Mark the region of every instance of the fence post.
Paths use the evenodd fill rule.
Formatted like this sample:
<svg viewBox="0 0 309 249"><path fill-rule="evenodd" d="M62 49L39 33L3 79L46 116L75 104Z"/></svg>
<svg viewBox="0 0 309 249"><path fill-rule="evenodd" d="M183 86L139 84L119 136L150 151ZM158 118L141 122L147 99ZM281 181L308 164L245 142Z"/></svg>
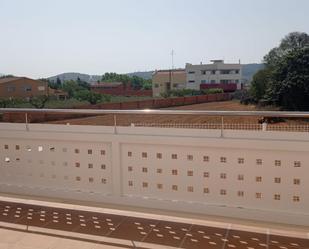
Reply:
<svg viewBox="0 0 309 249"><path fill-rule="evenodd" d="M220 137L223 138L224 122L224 118L225 117L221 116L221 132Z"/></svg>
<svg viewBox="0 0 309 249"><path fill-rule="evenodd" d="M28 120L28 113L25 113L25 118L26 130L29 131Z"/></svg>

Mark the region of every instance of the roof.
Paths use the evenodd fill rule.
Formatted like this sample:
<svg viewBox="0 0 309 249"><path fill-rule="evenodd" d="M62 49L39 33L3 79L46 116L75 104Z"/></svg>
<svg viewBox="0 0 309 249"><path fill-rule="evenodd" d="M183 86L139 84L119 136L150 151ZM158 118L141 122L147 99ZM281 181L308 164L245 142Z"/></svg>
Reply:
<svg viewBox="0 0 309 249"><path fill-rule="evenodd" d="M172 70L159 70L154 72L154 74L168 74L172 72L174 74L185 74L185 69L174 69Z"/></svg>
<svg viewBox="0 0 309 249"><path fill-rule="evenodd" d="M94 84L90 87L117 87L123 85L123 83L121 82L99 82L101 83Z"/></svg>
<svg viewBox="0 0 309 249"><path fill-rule="evenodd" d="M25 77L13 77L15 76L11 77L0 78L0 84L2 84L12 82L23 79L26 79L35 81L39 81L40 80L36 80Z"/></svg>
<svg viewBox="0 0 309 249"><path fill-rule="evenodd" d="M23 77L7 77L3 78L0 78L0 84L6 83L14 81L21 79L23 79Z"/></svg>

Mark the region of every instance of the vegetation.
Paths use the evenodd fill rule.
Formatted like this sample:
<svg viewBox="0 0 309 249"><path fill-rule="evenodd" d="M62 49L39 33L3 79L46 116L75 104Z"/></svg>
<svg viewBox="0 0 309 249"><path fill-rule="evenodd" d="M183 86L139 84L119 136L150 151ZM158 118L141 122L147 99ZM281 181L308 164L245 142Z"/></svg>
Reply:
<svg viewBox="0 0 309 249"><path fill-rule="evenodd" d="M150 79L144 79L140 77L134 75L133 77L124 74L110 73L105 73L102 77L101 81L106 82L121 82L126 85L130 83L133 89L137 90L139 89L150 90L152 87L152 80Z"/></svg>
<svg viewBox="0 0 309 249"><path fill-rule="evenodd" d="M194 96L208 94L223 93L223 90L220 88L213 88L211 89L200 90L186 89L177 89L171 90L167 92L161 94L161 97L165 98L172 97L179 97L190 96Z"/></svg>
<svg viewBox="0 0 309 249"><path fill-rule="evenodd" d="M309 35L305 33L294 32L289 34L283 39L278 47L274 48L264 57L265 63L265 68L259 71L254 75L250 90L251 98L252 101L265 105L275 105L287 110L292 110L309 111Z"/></svg>

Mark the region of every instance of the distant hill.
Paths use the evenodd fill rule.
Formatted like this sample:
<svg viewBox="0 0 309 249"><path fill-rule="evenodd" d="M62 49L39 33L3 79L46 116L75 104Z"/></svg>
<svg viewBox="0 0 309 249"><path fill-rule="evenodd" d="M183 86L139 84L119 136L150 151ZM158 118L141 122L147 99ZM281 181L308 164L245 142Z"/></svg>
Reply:
<svg viewBox="0 0 309 249"><path fill-rule="evenodd" d="M154 71L147 71L143 72L138 72L128 73L127 75L131 77L133 76L137 76L140 77L144 79L151 79L152 77L152 73L153 75Z"/></svg>
<svg viewBox="0 0 309 249"><path fill-rule="evenodd" d="M82 81L85 81L91 84L93 84L100 80L102 76L100 75L91 75L79 73L69 72L71 73L64 73L54 76L47 78L50 80L56 82L57 78L59 77L59 78L62 82L65 81L72 80L76 81L79 77ZM264 68L264 64L260 64L254 63L256 64L243 64L242 72L243 80L247 82L251 81L254 74L259 70ZM141 71L139 72L127 73L128 76L135 76L133 75L146 79L151 79L154 71Z"/></svg>
<svg viewBox="0 0 309 249"><path fill-rule="evenodd" d="M76 81L79 77L80 79L81 80L90 83L95 83L99 80L100 80L102 76L98 75L91 75L79 73L69 72L71 73L64 73L54 76L47 78L51 81L52 81L56 82L58 77L62 82L72 80Z"/></svg>
<svg viewBox="0 0 309 249"><path fill-rule="evenodd" d="M253 64L243 64L242 71L242 77L245 81L250 82L251 82L253 75L258 71L264 68L265 67L264 64L259 64L255 63Z"/></svg>

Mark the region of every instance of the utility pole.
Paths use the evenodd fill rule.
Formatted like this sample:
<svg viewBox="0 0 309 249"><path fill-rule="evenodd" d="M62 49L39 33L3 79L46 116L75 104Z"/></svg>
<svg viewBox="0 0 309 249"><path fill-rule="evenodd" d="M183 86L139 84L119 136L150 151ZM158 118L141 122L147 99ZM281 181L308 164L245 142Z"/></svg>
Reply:
<svg viewBox="0 0 309 249"><path fill-rule="evenodd" d="M172 71L174 68L174 50L171 51L172 63Z"/></svg>

